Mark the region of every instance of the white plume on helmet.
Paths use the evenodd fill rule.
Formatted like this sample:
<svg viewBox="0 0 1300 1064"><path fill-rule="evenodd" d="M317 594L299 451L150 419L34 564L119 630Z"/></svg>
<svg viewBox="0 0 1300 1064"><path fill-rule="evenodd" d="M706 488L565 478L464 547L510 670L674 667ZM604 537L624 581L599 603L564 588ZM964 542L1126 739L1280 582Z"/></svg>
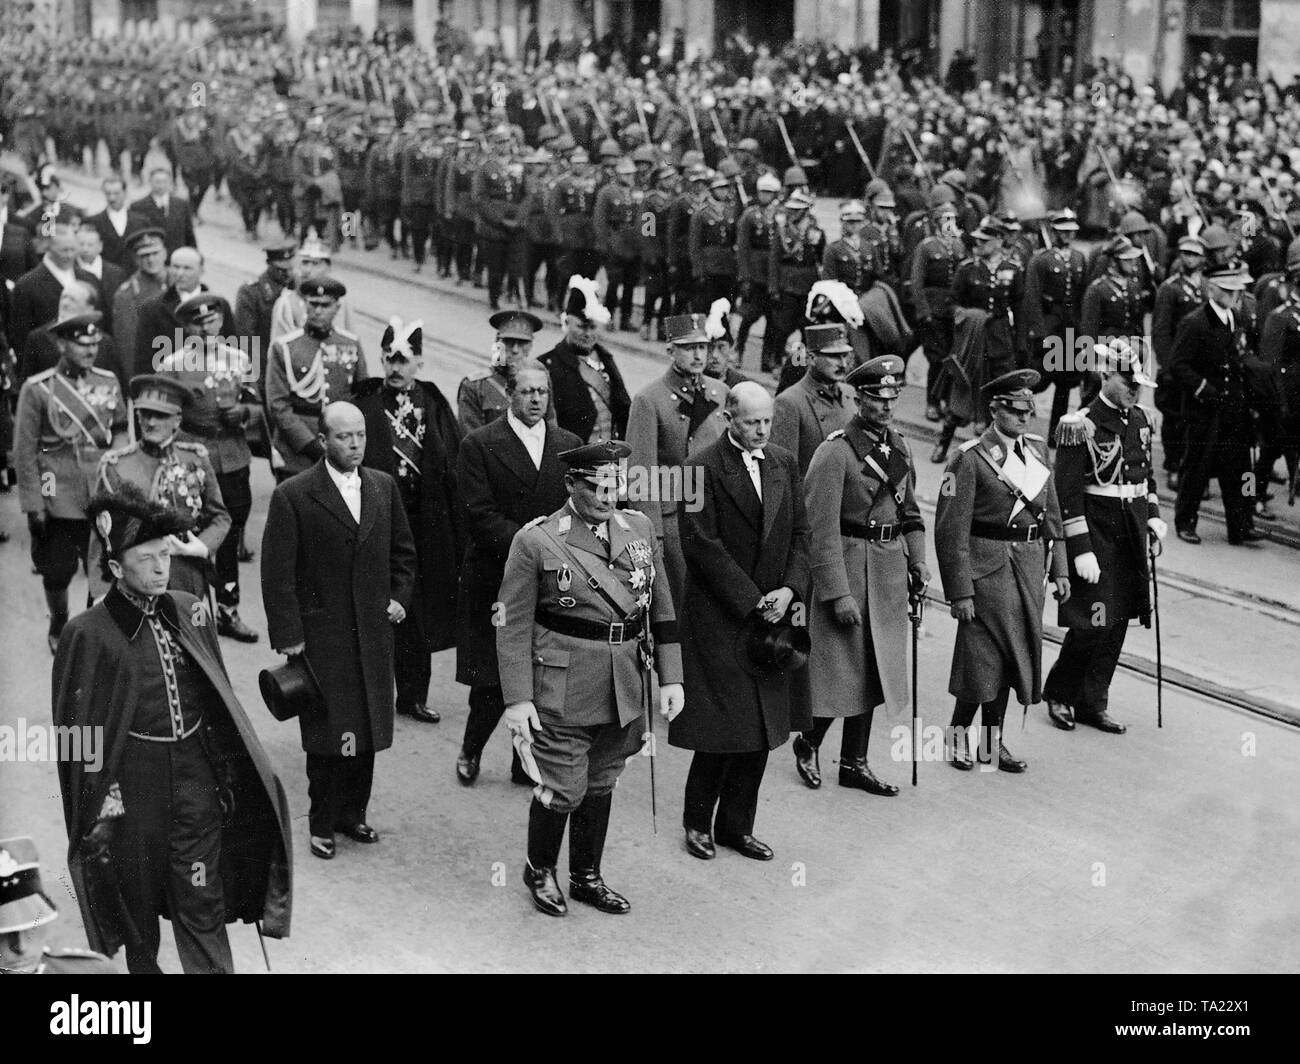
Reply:
<svg viewBox="0 0 1300 1064"><path fill-rule="evenodd" d="M418 319L409 323L404 323L400 317L392 317L381 341L381 348L392 353L401 353L411 360L420 357L422 351L416 349L417 344L422 349L422 339L423 321ZM416 333L420 334L414 346L412 340Z"/></svg>
<svg viewBox="0 0 1300 1064"><path fill-rule="evenodd" d="M826 298L848 325L854 328L860 328L864 322L864 314L857 298L849 287L841 281L829 280L818 280L812 287L809 293L805 309L805 317L811 317L814 305L819 297Z"/></svg>
<svg viewBox="0 0 1300 1064"><path fill-rule="evenodd" d="M584 300L581 312L590 322L599 325L607 324L611 319L610 311L600 302L597 292L597 284L595 279L589 279L575 275L570 278L568 286L569 292L569 305L572 306L574 292L580 293Z"/></svg>
<svg viewBox="0 0 1300 1064"><path fill-rule="evenodd" d="M731 303L725 298L719 298L712 303L705 324L705 333L710 341L721 339L727 335L727 318L731 310Z"/></svg>

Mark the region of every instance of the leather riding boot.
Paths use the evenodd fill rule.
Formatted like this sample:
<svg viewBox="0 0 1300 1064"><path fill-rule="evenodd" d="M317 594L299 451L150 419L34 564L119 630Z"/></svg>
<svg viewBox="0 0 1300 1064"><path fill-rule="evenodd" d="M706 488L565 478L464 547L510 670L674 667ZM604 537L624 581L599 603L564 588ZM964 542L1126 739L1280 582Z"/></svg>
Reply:
<svg viewBox="0 0 1300 1064"><path fill-rule="evenodd" d="M598 796L588 795L572 815L569 830L570 897L589 904L603 912L621 914L630 911L630 903L621 895L606 886L601 875L600 868L612 804L612 792Z"/></svg>
<svg viewBox="0 0 1300 1064"><path fill-rule="evenodd" d="M68 620L69 615L68 598L68 588L53 590L46 588L44 593L50 614L50 622L48 630L48 642L52 653L56 650L61 633Z"/></svg>
<svg viewBox="0 0 1300 1064"><path fill-rule="evenodd" d="M931 462L938 464L946 461L949 449L956 432L957 426L955 421L949 419L944 422L938 442L930 457Z"/></svg>
<svg viewBox="0 0 1300 1064"><path fill-rule="evenodd" d="M530 808L528 839L528 859L522 875L537 910L549 915L562 916L567 913L567 905L556 878L556 866L569 814L551 811L534 798Z"/></svg>

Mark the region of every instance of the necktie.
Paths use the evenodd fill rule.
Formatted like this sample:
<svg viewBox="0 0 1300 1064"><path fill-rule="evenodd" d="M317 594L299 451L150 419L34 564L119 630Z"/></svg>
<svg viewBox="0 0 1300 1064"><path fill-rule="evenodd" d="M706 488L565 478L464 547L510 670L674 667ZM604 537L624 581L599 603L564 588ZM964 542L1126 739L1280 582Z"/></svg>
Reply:
<svg viewBox="0 0 1300 1064"><path fill-rule="evenodd" d="M1025 461L1025 455L1023 441L1017 438L1014 445L1014 452L1017 459L1023 464Z"/></svg>

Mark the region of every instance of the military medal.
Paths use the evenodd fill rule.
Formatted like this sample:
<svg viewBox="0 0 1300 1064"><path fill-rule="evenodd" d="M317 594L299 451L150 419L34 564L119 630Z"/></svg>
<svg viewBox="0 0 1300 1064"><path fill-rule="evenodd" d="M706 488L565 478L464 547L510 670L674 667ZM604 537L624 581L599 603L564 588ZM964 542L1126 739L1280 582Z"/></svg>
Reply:
<svg viewBox="0 0 1300 1064"><path fill-rule="evenodd" d="M649 565L653 558L652 550L646 542L638 539L630 542L627 549L634 565L640 567Z"/></svg>
<svg viewBox="0 0 1300 1064"><path fill-rule="evenodd" d="M576 606L576 599L570 596L563 596L558 599L558 603L561 607L570 608Z"/></svg>
<svg viewBox="0 0 1300 1064"><path fill-rule="evenodd" d="M562 569L558 572L556 577L557 587L560 591L567 591L571 588L572 576L570 569L565 564ZM569 605L574 604L570 601Z"/></svg>

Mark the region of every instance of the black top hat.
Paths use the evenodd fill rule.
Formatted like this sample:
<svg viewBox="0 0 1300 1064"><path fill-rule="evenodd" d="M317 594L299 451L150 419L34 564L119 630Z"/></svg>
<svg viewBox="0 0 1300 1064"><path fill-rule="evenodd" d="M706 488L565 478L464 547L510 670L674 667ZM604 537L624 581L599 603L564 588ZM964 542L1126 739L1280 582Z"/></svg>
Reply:
<svg viewBox="0 0 1300 1064"><path fill-rule="evenodd" d="M775 624L766 623L759 611L755 610L748 616L737 641L738 657L743 668L753 676L764 677L801 668L807 663L811 646L809 631L806 625L795 625L786 618Z"/></svg>
<svg viewBox="0 0 1300 1064"><path fill-rule="evenodd" d="M284 721L300 715L308 714L324 706L324 698L320 685L305 655L294 655L278 668L262 670L259 674L258 681L263 700L276 720Z"/></svg>

